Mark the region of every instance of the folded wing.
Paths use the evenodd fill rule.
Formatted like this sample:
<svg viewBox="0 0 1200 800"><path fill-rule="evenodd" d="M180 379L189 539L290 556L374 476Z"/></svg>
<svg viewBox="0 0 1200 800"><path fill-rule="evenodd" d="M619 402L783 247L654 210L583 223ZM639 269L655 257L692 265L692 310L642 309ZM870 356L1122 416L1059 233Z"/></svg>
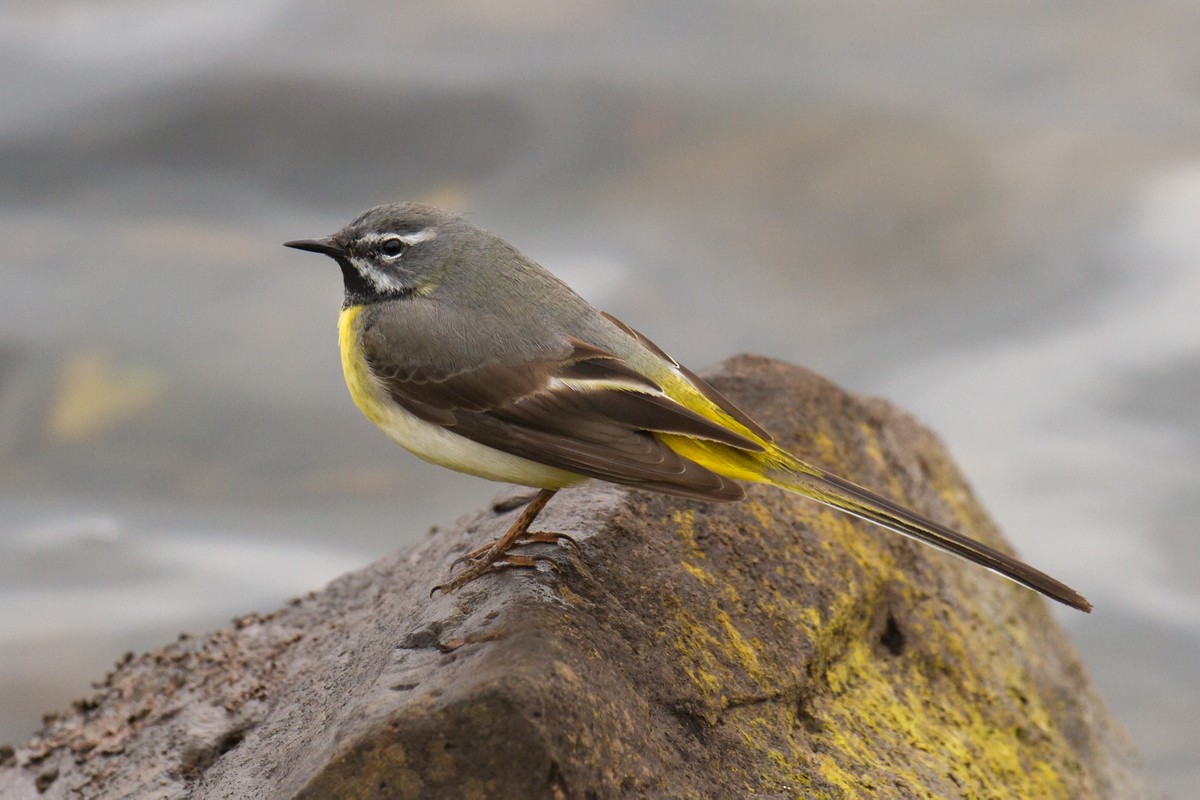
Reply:
<svg viewBox="0 0 1200 800"><path fill-rule="evenodd" d="M372 348L372 337L364 338L364 354L372 372L396 403L419 418L489 447L578 474L677 495L712 500L738 500L745 495L739 484L676 453L653 434L661 432L714 441L747 451L762 452L762 445L693 412L668 397L656 384L607 351L576 339L565 340L560 354L518 361L510 359L463 369L441 371L398 363L387 347Z"/></svg>

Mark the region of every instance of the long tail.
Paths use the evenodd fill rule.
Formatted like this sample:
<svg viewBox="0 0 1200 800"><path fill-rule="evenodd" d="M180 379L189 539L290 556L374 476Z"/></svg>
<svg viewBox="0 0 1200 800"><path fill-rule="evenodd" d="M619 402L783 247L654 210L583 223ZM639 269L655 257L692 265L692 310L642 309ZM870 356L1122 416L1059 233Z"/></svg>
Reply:
<svg viewBox="0 0 1200 800"><path fill-rule="evenodd" d="M798 461L784 451L777 450L780 466L769 473L768 480L782 488L790 490L972 562L1057 601L1085 612L1091 612L1092 604L1078 592L1057 580L1025 563L914 513L858 485Z"/></svg>

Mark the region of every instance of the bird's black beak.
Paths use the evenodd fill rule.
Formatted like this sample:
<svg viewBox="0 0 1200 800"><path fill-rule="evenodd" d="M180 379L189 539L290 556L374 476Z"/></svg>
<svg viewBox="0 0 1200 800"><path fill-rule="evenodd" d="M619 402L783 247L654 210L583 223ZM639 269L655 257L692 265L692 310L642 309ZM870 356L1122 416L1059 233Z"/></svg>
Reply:
<svg viewBox="0 0 1200 800"><path fill-rule="evenodd" d="M346 254L344 249L333 241L332 236L320 239L305 239L286 242L283 246L305 251L323 254L336 258L344 258Z"/></svg>

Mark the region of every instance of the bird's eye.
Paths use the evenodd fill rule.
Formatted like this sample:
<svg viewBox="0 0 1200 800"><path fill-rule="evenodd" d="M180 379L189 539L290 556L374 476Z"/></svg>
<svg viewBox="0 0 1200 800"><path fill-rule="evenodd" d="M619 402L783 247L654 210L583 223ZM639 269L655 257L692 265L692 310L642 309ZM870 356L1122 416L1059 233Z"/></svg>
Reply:
<svg viewBox="0 0 1200 800"><path fill-rule="evenodd" d="M387 258L397 258L407 249L407 245L399 236L393 236L383 239L380 245L380 253Z"/></svg>

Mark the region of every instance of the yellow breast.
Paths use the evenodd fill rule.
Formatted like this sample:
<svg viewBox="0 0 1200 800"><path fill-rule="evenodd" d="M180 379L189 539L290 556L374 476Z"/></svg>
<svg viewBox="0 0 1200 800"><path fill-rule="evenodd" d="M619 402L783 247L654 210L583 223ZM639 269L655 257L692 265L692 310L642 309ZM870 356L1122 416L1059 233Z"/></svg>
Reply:
<svg viewBox="0 0 1200 800"><path fill-rule="evenodd" d="M338 327L339 333L339 346L344 377L352 399L368 419L383 429L389 414L388 405L395 405L390 399L386 397L370 372L364 358L359 340L360 330L358 318L363 306L353 306L343 309L339 317Z"/></svg>

